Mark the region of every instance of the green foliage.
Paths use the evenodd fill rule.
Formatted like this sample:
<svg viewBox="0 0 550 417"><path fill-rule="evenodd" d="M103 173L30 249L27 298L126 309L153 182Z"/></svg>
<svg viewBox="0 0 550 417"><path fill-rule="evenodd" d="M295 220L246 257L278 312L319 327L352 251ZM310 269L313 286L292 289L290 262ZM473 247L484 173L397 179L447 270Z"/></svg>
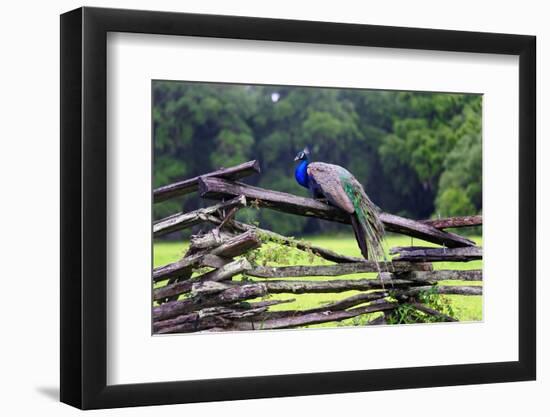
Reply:
<svg viewBox="0 0 550 417"><path fill-rule="evenodd" d="M264 233L258 232L260 239L263 243L262 247L247 252L244 256L251 264L256 265L268 266L275 265L288 265L297 264L301 262L306 261L311 264L317 259L322 260L309 247L307 243L301 240L300 243L306 246L306 250L295 250L299 241L293 238L289 240L284 239Z"/></svg>
<svg viewBox="0 0 550 417"><path fill-rule="evenodd" d="M455 312L449 300L436 292L436 288L434 285L430 290L421 292L418 297L418 300L422 303L433 309L438 311L452 318L456 318ZM440 321L435 317L436 321Z"/></svg>
<svg viewBox="0 0 550 417"><path fill-rule="evenodd" d="M444 316L429 315L416 309L415 307L408 303L403 303L390 313L386 315L386 320L388 324L403 324L445 322ZM435 285L430 290L421 292L417 297L418 302L425 305L430 308L437 311L446 316L456 318L457 316L450 301L446 297L439 294L435 291Z"/></svg>
<svg viewBox="0 0 550 417"><path fill-rule="evenodd" d="M217 84L187 82L153 81L154 187L254 159L259 159L264 174L244 179L251 184L305 196L308 192L293 180L294 154L306 145L310 146L314 160L338 164L348 169L361 182L372 201L386 211L416 218L452 214L469 215L482 211L481 184L481 95L379 91L372 90ZM262 210L250 215L264 227L284 234L313 233L329 233L344 230L346 226ZM188 211L199 207L202 201L195 194L184 198L153 206L155 220L179 210Z"/></svg>
<svg viewBox="0 0 550 417"><path fill-rule="evenodd" d="M436 202L438 208L438 212L442 217L453 216L458 216L468 214L475 213L476 211L474 206L463 190L453 187L451 187L446 189L438 195Z"/></svg>
<svg viewBox="0 0 550 417"><path fill-rule="evenodd" d="M464 107L463 120L458 132L460 139L453 149L446 156L444 165L445 169L439 180L439 194L436 200L437 212L442 216L467 215L479 212L482 207L482 152L481 119L479 115L481 111L481 98Z"/></svg>
<svg viewBox="0 0 550 417"><path fill-rule="evenodd" d="M237 165L247 160L252 156L248 154L254 143L254 139L249 132L234 132L228 129L222 129L215 139L216 152L211 154L211 160L212 166L217 167Z"/></svg>
<svg viewBox="0 0 550 417"><path fill-rule="evenodd" d="M459 169L456 165L462 158L462 153L480 151L480 149L468 150L463 143L468 138L479 133L478 128L481 123L481 107L474 104L480 103L480 96L457 94L425 93L396 93L402 105L399 116L394 119L393 128L379 148L383 169L396 190L400 190L414 200L414 196L424 196L423 201L416 200L413 205L414 213L404 209L407 214L420 217L429 216L434 210L434 198L440 191L445 189L445 184L441 187L439 179L448 168ZM478 179L474 171L466 181L472 182ZM454 151L454 157L447 161L450 151Z"/></svg>

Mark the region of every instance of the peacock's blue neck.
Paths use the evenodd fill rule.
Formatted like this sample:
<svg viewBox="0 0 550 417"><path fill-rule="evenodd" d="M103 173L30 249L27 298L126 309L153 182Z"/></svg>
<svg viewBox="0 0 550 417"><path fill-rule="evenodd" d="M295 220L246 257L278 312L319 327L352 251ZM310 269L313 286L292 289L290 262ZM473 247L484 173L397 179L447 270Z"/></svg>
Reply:
<svg viewBox="0 0 550 417"><path fill-rule="evenodd" d="M302 186L306 188L309 188L309 177L307 171L307 167L309 163L310 162L306 159L307 160L302 160L297 166L295 170L295 178L298 183Z"/></svg>

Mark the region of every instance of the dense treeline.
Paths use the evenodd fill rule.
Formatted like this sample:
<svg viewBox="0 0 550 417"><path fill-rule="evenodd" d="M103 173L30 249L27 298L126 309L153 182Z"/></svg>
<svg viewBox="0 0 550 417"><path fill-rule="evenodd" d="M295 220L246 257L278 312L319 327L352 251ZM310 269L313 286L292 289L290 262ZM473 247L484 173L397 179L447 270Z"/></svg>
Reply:
<svg viewBox="0 0 550 417"><path fill-rule="evenodd" d="M414 218L476 214L482 210L481 167L481 96L477 95L272 86L256 86L155 81L153 85L154 159L154 186L158 187L174 181L253 159L260 159L263 175L246 179L249 183L277 190L306 195L306 191L295 183L293 176L295 154L306 145L310 147L313 160L339 164L347 168L361 181L372 200L386 211ZM283 234L324 232L340 227L330 223L272 212L250 210L242 215L259 222L264 226ZM195 195L184 199L155 205L155 219L182 209L187 211L201 204Z"/></svg>

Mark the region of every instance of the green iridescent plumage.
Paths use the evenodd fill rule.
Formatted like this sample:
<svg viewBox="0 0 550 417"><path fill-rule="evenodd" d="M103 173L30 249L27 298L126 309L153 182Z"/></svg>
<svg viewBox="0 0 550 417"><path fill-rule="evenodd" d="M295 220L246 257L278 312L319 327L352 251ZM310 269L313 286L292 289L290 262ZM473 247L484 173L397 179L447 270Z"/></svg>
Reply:
<svg viewBox="0 0 550 417"><path fill-rule="evenodd" d="M367 244L367 255L368 259L381 261L385 259L382 241L384 234L384 228L382 223L379 218L379 209L368 197L361 186L354 177L343 174L340 178L345 192L352 202L358 222L364 233Z"/></svg>

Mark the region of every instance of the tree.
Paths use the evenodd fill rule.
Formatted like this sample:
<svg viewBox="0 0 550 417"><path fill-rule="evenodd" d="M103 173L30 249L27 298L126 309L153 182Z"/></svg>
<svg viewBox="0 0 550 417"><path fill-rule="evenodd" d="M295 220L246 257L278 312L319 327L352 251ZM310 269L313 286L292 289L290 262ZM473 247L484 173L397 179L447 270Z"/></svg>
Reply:
<svg viewBox="0 0 550 417"><path fill-rule="evenodd" d="M187 82L154 81L153 87L154 183L155 187L251 159L259 159L264 174L245 179L252 184L305 196L308 192L293 180L294 155L306 145L312 149L312 159L342 165L358 178L373 201L386 211L417 218L453 213L468 214L481 210L481 97L477 95L278 86L239 85ZM248 210L239 215L259 222L265 227L286 234L333 232L346 226L261 210ZM154 218L163 217L179 209L188 211L205 203L195 195L154 205Z"/></svg>
<svg viewBox="0 0 550 417"><path fill-rule="evenodd" d="M447 154L444 164L445 170L441 176L439 183L440 192L437 197L436 204L437 212L443 216L466 215L481 211L482 207L482 148L481 125L481 96L466 105L463 114L463 120L461 126L457 129L458 141L454 148ZM461 194L460 200L456 198L453 193Z"/></svg>

